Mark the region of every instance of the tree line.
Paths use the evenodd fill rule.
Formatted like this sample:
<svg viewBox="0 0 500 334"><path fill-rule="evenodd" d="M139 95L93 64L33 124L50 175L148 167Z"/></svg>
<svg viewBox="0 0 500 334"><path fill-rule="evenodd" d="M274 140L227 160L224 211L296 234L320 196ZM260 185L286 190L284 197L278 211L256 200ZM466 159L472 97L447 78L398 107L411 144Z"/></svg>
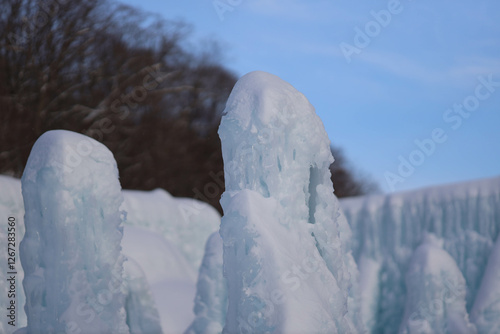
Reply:
<svg viewBox="0 0 500 334"><path fill-rule="evenodd" d="M122 188L146 190L162 187L175 196L198 197L220 209L218 201L224 187L219 187L218 192L207 194L202 190L217 177L222 177L223 163L217 130L225 103L236 80L236 75L222 65L216 45L195 51L185 46L192 28L183 22L169 21L126 5L104 0L4 0L0 17L0 173L21 177L33 143L44 132L54 129L64 129L85 134L103 143L114 153L119 169ZM357 195L370 191L372 186L346 168L345 160L339 152L332 168L334 186L339 197Z"/></svg>

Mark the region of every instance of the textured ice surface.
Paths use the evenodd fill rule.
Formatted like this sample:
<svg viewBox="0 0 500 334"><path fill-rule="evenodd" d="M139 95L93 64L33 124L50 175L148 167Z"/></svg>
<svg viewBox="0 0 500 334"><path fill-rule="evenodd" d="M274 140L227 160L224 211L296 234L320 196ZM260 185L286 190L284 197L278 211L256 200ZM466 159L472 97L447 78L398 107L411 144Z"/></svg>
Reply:
<svg viewBox="0 0 500 334"><path fill-rule="evenodd" d="M264 72L252 72L241 78L236 84L228 100L219 130L223 153L226 189L221 201L224 211L220 232L224 245L224 274L228 281L229 304L225 332L229 333L245 331L254 332L353 332L359 324L355 300L357 269L349 250L350 229L340 211L338 202L334 195L328 167L333 161L330 151L330 143L321 121L306 98L289 84L275 76Z"/></svg>
<svg viewBox="0 0 500 334"><path fill-rule="evenodd" d="M118 209L123 201L116 164L112 154L105 146L88 137L68 131L59 130L47 132L40 137L33 147L22 177L22 191L24 202L26 232L20 246L22 264L25 276L23 282L26 295L25 311L28 317L28 333L54 333L83 331L90 333L128 333L129 329L125 321L124 296L122 289L123 259L120 244L122 237L122 218Z"/></svg>
<svg viewBox="0 0 500 334"><path fill-rule="evenodd" d="M225 319L227 311L227 284L226 280L223 276L223 247L222 240L218 232L214 232L207 241L205 249L205 254L199 272L197 284L197 294L196 294L194 311L196 318L186 332L188 334L212 334L221 333L225 323Z"/></svg>
<svg viewBox="0 0 500 334"><path fill-rule="evenodd" d="M125 274L125 283L126 291L125 308L127 316L127 323L131 334L161 334L162 330L160 322L160 318L151 293L149 284L141 267L137 262L130 257L128 257L124 264Z"/></svg>
<svg viewBox="0 0 500 334"><path fill-rule="evenodd" d="M400 333L408 334L413 333L450 333L459 334L476 333L475 326L470 324L465 305L465 297L466 293L465 280L452 257L442 248L443 241L431 234L425 234L422 243L414 252L410 260L406 277L407 294L405 312L402 324L400 328Z"/></svg>
<svg viewBox="0 0 500 334"><path fill-rule="evenodd" d="M378 287L380 283L380 263L370 258L363 256L362 255L358 261L359 275L360 306L361 318L366 328L374 328L376 323L377 309L378 301L379 303L380 293Z"/></svg>
<svg viewBox="0 0 500 334"><path fill-rule="evenodd" d="M364 295L379 295L376 305L363 302L364 314L370 314L375 320L374 326L370 327L373 332L395 333L400 326L403 319L409 291L413 291L417 288L406 284L414 284L404 279L412 256L427 232L443 240L443 249L454 261L465 281L466 289L466 309L471 316L470 320L475 323L480 333L485 333L482 329L483 324L488 328L500 328L500 318L497 306L500 302L499 295L494 293L497 283L485 283L487 275L482 280L489 256L488 272L498 272L498 262L496 262L493 247L500 228L500 178L494 178L387 195L377 195L341 200L342 208L350 223L353 233L353 253L358 263L360 272L371 272L377 281L371 288L363 287ZM482 306L475 307L476 313L472 314L470 310L478 297ZM482 295L478 292L480 285L487 285ZM374 275L374 262L379 268ZM480 296L488 296L487 301ZM371 267L366 269L365 264Z"/></svg>
<svg viewBox="0 0 500 334"><path fill-rule="evenodd" d="M163 189L157 189L153 191L144 191L124 190L123 195L125 200L122 209L127 212L127 219L125 223L127 225L143 227L160 234L167 240L179 249L190 264L193 272L197 272L202 260L204 250L203 246L210 235L220 227L220 215L214 208L207 204L190 198L175 198Z"/></svg>
<svg viewBox="0 0 500 334"><path fill-rule="evenodd" d="M471 320L475 323L477 328L480 333L496 333L500 332L500 237L497 236L497 239L494 247L489 257L486 269L484 273L480 287L477 293L471 313Z"/></svg>

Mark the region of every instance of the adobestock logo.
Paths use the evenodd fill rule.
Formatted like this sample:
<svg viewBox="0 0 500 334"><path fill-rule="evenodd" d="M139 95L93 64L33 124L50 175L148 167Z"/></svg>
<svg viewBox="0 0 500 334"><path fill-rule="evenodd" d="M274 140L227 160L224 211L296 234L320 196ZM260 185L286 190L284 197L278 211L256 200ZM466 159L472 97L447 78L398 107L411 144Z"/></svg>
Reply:
<svg viewBox="0 0 500 334"><path fill-rule="evenodd" d="M387 9L383 9L378 11L373 10L369 12L373 19L364 24L364 30L357 26L353 27L355 33L352 44L342 42L338 45L348 64L351 63L353 54L360 54L363 49L370 45L371 41L379 35L385 27L386 28L392 21L392 16L400 14L403 10L403 6L399 0L390 0L387 5Z"/></svg>
<svg viewBox="0 0 500 334"><path fill-rule="evenodd" d="M214 9L218 16L220 21L224 21L224 16L226 12L231 12L244 1L242 0L214 0L212 3Z"/></svg>

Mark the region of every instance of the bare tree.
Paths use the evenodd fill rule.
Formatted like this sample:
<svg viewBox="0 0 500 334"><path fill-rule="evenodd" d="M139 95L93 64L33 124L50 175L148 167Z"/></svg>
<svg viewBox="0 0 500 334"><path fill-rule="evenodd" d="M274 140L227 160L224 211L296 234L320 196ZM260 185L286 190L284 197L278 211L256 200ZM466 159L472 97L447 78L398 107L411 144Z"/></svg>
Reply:
<svg viewBox="0 0 500 334"><path fill-rule="evenodd" d="M335 159L334 163L330 167L331 177L335 195L340 198L345 197L359 196L380 191L377 184L365 176L360 175L359 172L352 167L346 158L342 150L334 146L331 146L332 153Z"/></svg>
<svg viewBox="0 0 500 334"><path fill-rule="evenodd" d="M74 2L63 0L5 0L0 17L0 151L0 172L17 176L21 175L32 145L41 134L52 129L65 129L87 134L102 142L112 150L119 165L122 185L127 188L144 189L163 187L176 196L194 196L193 189L202 188L210 180L209 173L222 170L222 159L216 130L225 101L235 81L234 75L208 57L185 50L181 45L188 35L190 27L181 22L168 22L130 7L101 0L85 0ZM209 200L218 206L218 197Z"/></svg>

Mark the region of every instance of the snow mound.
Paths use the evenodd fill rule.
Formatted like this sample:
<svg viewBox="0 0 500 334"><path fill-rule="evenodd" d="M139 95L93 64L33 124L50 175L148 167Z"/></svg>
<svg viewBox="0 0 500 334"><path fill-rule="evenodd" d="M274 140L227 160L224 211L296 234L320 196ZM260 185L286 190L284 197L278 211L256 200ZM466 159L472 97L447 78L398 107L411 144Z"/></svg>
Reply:
<svg viewBox="0 0 500 334"><path fill-rule="evenodd" d="M156 333L161 324L164 333L182 333L189 325L194 317L192 312L195 293L195 274L192 270L191 266L180 251L171 243L159 235L146 229L127 225L124 229L123 246L123 252L129 260L125 262L125 268L133 269L125 273L133 279L129 284L132 293L128 293L127 300L133 304L127 304L129 312L127 317L132 334L137 327L137 333ZM160 318L157 322L158 313Z"/></svg>
<svg viewBox="0 0 500 334"><path fill-rule="evenodd" d="M193 272L197 272L203 257L203 246L210 235L220 227L220 215L213 207L203 202L188 198L175 198L163 189L158 189L151 191L123 190L124 202L122 209L127 212L127 216L126 225L143 227L149 230L160 234L173 245L178 248L189 263Z"/></svg>

